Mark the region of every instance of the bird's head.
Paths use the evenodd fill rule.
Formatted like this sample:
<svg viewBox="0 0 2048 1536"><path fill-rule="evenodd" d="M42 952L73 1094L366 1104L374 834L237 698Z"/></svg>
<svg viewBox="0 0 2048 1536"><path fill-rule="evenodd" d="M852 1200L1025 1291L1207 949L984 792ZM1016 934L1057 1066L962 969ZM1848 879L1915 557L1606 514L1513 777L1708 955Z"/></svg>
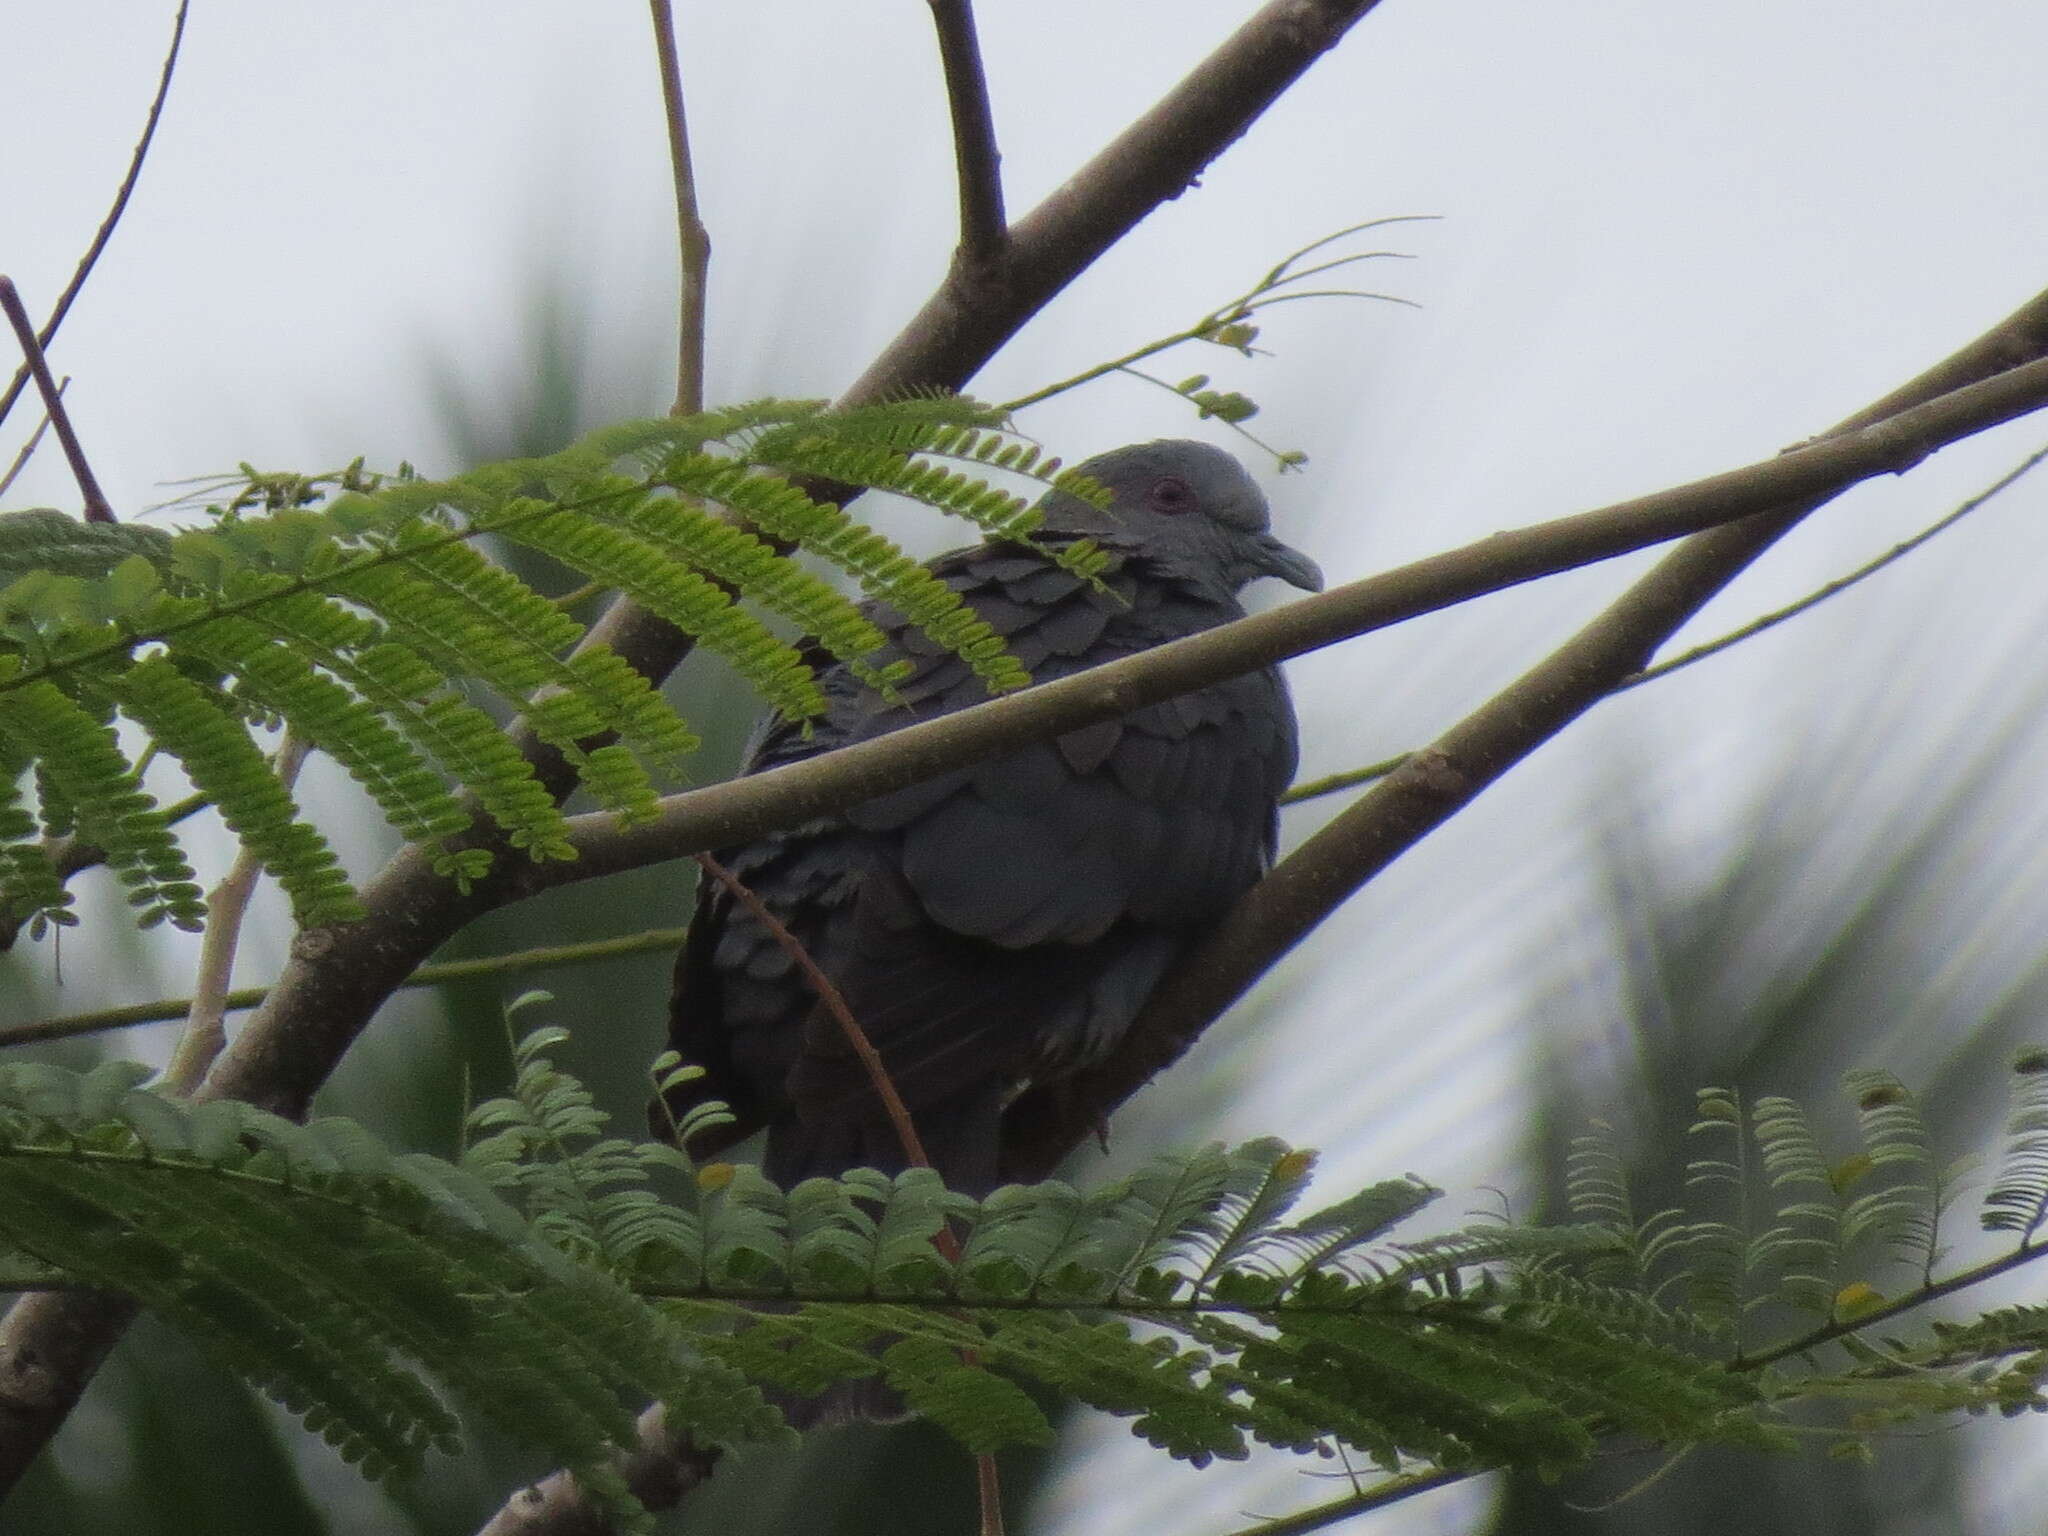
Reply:
<svg viewBox="0 0 2048 1536"><path fill-rule="evenodd" d="M1223 450L1194 440L1162 440L1115 449L1084 462L1078 469L1110 491L1113 499L1107 511L1060 492L1049 493L1040 504L1046 533L1088 536L1110 549L1142 557L1230 595L1260 576L1275 576L1307 591L1320 591L1324 580L1316 563L1270 534L1268 501L1238 460Z"/></svg>

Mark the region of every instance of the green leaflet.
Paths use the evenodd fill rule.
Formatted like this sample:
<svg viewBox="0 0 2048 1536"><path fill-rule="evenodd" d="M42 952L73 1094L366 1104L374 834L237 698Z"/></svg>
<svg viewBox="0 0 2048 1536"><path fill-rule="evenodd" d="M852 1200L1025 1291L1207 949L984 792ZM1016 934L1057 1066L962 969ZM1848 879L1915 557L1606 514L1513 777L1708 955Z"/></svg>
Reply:
<svg viewBox="0 0 2048 1536"><path fill-rule="evenodd" d="M833 415L814 402L758 402L685 419L613 425L554 455L494 464L443 480L365 475L357 465L328 478L250 472L212 524L177 532L82 523L42 509L0 517L0 921L67 923L69 901L39 840L73 834L102 849L144 921L200 926L204 904L175 832L137 770L145 751L174 760L283 887L302 928L351 919L357 902L332 854L265 759L276 726L338 760L401 836L429 847L441 872L466 884L489 867L488 849L456 842L481 818L527 858L571 859L566 819L502 728L513 713L563 754L596 804L624 819L645 818L698 743L671 705L619 656L584 641L584 626L489 556L485 537L544 552L591 585L621 592L714 652L784 717L803 723L825 707L810 655L826 655L884 693L892 677L872 659L884 637L856 604L792 555L820 557L969 661L995 694L1029 682L995 635L904 551L791 478L815 477L902 493L993 536L1027 539L1034 521L1017 495L924 459L930 455L1086 492L1052 460L1000 430L989 407L941 396ZM1078 571L1100 562L1085 548L1048 552Z"/></svg>
<svg viewBox="0 0 2048 1536"><path fill-rule="evenodd" d="M1606 1164L1592 1156L1573 1225L1490 1224L1398 1243L1387 1232L1435 1194L1416 1180L1387 1181L1297 1216L1309 1158L1273 1140L1170 1156L1094 1193L1051 1182L971 1200L944 1190L926 1170L811 1180L785 1193L751 1170L617 1137L585 1088L551 1060L564 1033L542 1028L518 1044L510 1093L477 1106L463 1163L392 1152L350 1121L296 1125L234 1103L189 1104L144 1090L145 1069L0 1065L0 1244L50 1275L131 1292L302 1415L370 1475L403 1474L456 1442L455 1407L484 1416L568 1466L628 1519L634 1510L609 1458L632 1438L636 1407L656 1400L704 1446L737 1445L785 1432L758 1386L805 1397L877 1373L971 1452L1043 1442L1051 1431L1028 1386L1128 1418L1138 1436L1192 1463L1245 1456L1254 1442L1317 1456L1340 1444L1390 1473L1516 1466L1554 1477L1579 1465L1611 1434L1673 1449L1704 1442L1775 1452L1794 1443L1780 1416L1794 1402L1838 1408L1857 1434L1963 1411L2040 1409L2048 1311L2021 1306L1865 1345L1838 1304L1822 1329L1732 1356L1723 1322L1664 1300L1663 1291L1713 1296L1723 1243L1709 1243L1705 1288L1684 1266L1701 1241L1637 1242ZM1703 1094L1700 1126L1714 1145L1733 1131L1759 1142L1757 1168L1717 1153L1700 1193L1718 1203L1733 1168L1752 1199L1735 1217L1659 1213L1659 1231L1722 1230L1757 1254L1757 1285L1804 1304L1811 1276L1881 1275L1872 1265L1924 1262L1924 1128L1891 1078L1852 1077L1866 1152L1830 1166L1805 1115L1781 1100L1742 1115L1727 1093ZM1860 1234L1807 1213L1831 1166L1870 1179L1865 1163L1900 1173L1910 1223L1875 1205ZM1774 1262L1804 1222L1828 1242ZM963 1248L955 1265L931 1241L949 1221Z"/></svg>

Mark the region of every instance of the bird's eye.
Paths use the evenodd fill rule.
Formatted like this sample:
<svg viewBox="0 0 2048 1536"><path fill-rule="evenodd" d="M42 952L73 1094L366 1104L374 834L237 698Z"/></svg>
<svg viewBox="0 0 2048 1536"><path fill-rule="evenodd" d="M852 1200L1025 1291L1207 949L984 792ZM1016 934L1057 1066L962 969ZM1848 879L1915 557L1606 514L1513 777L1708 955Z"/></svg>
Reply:
<svg viewBox="0 0 2048 1536"><path fill-rule="evenodd" d="M1192 509L1195 503L1194 493L1186 481L1176 476L1164 476L1152 482L1147 494L1148 506L1155 511L1170 514L1184 513Z"/></svg>

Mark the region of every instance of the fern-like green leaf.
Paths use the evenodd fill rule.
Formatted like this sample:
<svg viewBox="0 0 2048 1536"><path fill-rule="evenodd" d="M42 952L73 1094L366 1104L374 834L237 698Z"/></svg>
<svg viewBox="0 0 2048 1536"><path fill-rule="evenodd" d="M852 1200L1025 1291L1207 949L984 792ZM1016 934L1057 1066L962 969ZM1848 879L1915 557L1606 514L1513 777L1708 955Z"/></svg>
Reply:
<svg viewBox="0 0 2048 1536"><path fill-rule="evenodd" d="M2011 1097L2006 1126L2006 1149L1996 1177L1984 1200L1981 1221L1985 1230L2018 1232L2021 1246L2030 1245L2044 1222L2048 1222L2048 1053L2031 1046L2016 1054L2010 1086Z"/></svg>

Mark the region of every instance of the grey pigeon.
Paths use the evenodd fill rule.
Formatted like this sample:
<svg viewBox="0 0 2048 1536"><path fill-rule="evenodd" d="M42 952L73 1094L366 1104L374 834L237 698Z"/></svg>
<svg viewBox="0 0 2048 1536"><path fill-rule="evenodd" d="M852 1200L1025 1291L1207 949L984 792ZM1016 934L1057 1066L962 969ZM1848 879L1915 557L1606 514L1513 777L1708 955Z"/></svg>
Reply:
<svg viewBox="0 0 2048 1536"><path fill-rule="evenodd" d="M1278 801L1296 766L1296 722L1281 676L1266 668L716 854L790 931L837 986L883 1059L934 1164L950 1187L981 1194L996 1184L1004 1111L1022 1090L1098 1061L1114 1048L1164 974L1272 862ZM1114 494L1107 513L1059 491L1042 500L1044 544L1091 538L1115 558L1098 590L1026 546L995 542L943 555L930 567L1001 635L1037 682L1059 677L1244 616L1237 593L1261 575L1320 590L1316 564L1270 535L1266 499L1234 457L1197 441L1163 441L1112 450L1080 467ZM672 1091L673 1114L708 1096L728 1101L738 1122L693 1147L712 1153L766 1126L765 1174L782 1186L859 1166L900 1170L905 1156L857 1058L782 946L720 886L706 877L675 974L670 1042L707 1075ZM979 703L988 693L966 665L884 606L869 606L890 645L875 661L909 660L913 669L893 705L838 668L824 676L830 711L808 740L784 722L758 732L746 772L764 771Z"/></svg>

